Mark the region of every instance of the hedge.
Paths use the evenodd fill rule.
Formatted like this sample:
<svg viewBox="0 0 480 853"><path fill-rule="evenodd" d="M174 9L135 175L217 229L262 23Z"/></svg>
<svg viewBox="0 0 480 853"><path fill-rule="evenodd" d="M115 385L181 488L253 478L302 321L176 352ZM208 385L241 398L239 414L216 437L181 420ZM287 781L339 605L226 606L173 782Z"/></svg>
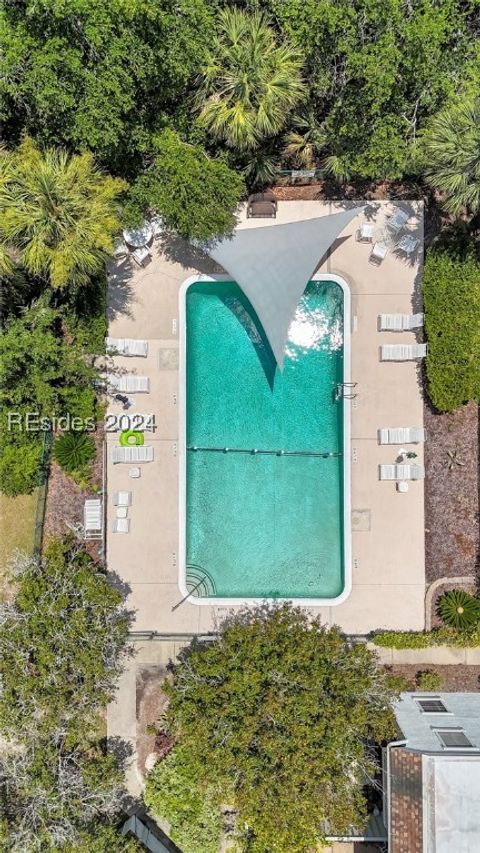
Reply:
<svg viewBox="0 0 480 853"><path fill-rule="evenodd" d="M425 323L429 349L426 368L427 372L429 394L435 407L442 411L452 411L467 402L480 399L480 266L472 252L463 258L449 255L443 248L430 250L426 261L423 280L423 295L425 310Z"/></svg>
<svg viewBox="0 0 480 853"><path fill-rule="evenodd" d="M408 632L382 631L372 635L371 639L374 644L381 647L400 649L423 648L442 645L467 648L480 646L480 623L473 630L460 632L446 627L435 629L429 632Z"/></svg>

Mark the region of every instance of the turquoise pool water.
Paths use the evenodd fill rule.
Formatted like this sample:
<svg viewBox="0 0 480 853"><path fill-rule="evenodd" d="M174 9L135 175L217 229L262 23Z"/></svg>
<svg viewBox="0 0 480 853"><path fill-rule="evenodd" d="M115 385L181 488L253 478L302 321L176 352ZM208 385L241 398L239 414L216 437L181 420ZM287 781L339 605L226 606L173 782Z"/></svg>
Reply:
<svg viewBox="0 0 480 853"><path fill-rule="evenodd" d="M335 386L343 380L343 290L333 281L310 281L291 324L283 374L278 370L249 302L235 283L195 283L186 290L187 387L186 392L186 586L195 596L225 598L336 598L344 589L343 526L343 401L335 401Z"/></svg>

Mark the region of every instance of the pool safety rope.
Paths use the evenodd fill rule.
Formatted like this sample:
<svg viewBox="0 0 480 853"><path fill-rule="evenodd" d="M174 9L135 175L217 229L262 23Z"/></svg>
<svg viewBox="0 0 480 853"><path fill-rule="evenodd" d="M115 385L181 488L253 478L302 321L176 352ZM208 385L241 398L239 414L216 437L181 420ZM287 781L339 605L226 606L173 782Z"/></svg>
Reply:
<svg viewBox="0 0 480 853"><path fill-rule="evenodd" d="M340 457L344 454L340 452L322 452L306 451L284 450L267 450L254 448L250 449L223 447L203 447L191 445L186 447L188 451L200 452L233 453L239 453L251 455L265 455L288 456L321 457L320 458Z"/></svg>

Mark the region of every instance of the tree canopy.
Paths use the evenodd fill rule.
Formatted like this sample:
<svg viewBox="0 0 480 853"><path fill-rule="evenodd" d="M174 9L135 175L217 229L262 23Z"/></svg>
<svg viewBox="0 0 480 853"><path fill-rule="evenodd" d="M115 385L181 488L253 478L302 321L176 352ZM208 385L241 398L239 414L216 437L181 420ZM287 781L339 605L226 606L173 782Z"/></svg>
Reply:
<svg viewBox="0 0 480 853"><path fill-rule="evenodd" d="M173 681L164 686L170 701L167 724L178 740L171 755L177 755L184 776L184 754L189 756L188 774L194 789L208 792L208 796L237 810L240 830L247 825L248 851L297 851L303 853L316 845L325 833L342 834L351 824L361 828L367 815L361 789L366 776L373 775L375 763L368 747L370 740L384 738L393 732L390 706L391 692L373 654L364 645L347 643L336 628L327 629L298 609L286 605L242 611L224 623L217 641L193 646L173 670ZM161 815L166 778L173 773L175 759L170 756L157 764L147 783L147 802ZM184 847L186 853L196 853L197 847Z"/></svg>
<svg viewBox="0 0 480 853"><path fill-rule="evenodd" d="M140 848L115 841L122 796L123 772L114 752L108 752L98 735L99 715L103 707L113 696L115 683L123 665L129 621L120 593L111 586L105 574L72 538L50 541L41 560L19 555L12 562L13 597L0 605L0 735L2 739L0 762L0 800L2 804L0 835L3 850L14 853L69 853L78 850L87 853L104 849L124 850L128 853ZM93 841L97 836L100 843L95 847Z"/></svg>
<svg viewBox="0 0 480 853"><path fill-rule="evenodd" d="M101 271L114 246L114 238L120 230L118 197L127 185L124 181L104 175L95 167L91 153L69 156L64 149L52 148L42 151L27 137L14 152L4 153L0 163L2 171L0 185L0 241L30 274L47 280L53 288L74 287L88 283L92 276Z"/></svg>
<svg viewBox="0 0 480 853"><path fill-rule="evenodd" d="M243 178L228 166L224 160L207 156L200 146L186 143L172 129L166 129L155 137L153 163L138 179L132 188L129 202L126 208L126 215L138 220L143 218L145 209L149 207L156 209L162 216L166 225L182 236L203 240L231 232L235 224L235 214L244 186Z"/></svg>

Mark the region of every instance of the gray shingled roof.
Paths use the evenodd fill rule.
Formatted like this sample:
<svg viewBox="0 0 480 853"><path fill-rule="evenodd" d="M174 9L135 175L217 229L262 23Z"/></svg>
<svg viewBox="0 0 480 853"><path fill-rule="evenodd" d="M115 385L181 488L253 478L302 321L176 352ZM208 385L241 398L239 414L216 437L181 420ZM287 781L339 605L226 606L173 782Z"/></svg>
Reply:
<svg viewBox="0 0 480 853"><path fill-rule="evenodd" d="M223 239L208 250L211 257L219 263L237 283L248 298L260 321L278 365L282 370L289 326L305 288L320 261L338 236L353 218L361 212L362 207L353 207L348 210L325 216L283 224L237 229L232 237Z"/></svg>

